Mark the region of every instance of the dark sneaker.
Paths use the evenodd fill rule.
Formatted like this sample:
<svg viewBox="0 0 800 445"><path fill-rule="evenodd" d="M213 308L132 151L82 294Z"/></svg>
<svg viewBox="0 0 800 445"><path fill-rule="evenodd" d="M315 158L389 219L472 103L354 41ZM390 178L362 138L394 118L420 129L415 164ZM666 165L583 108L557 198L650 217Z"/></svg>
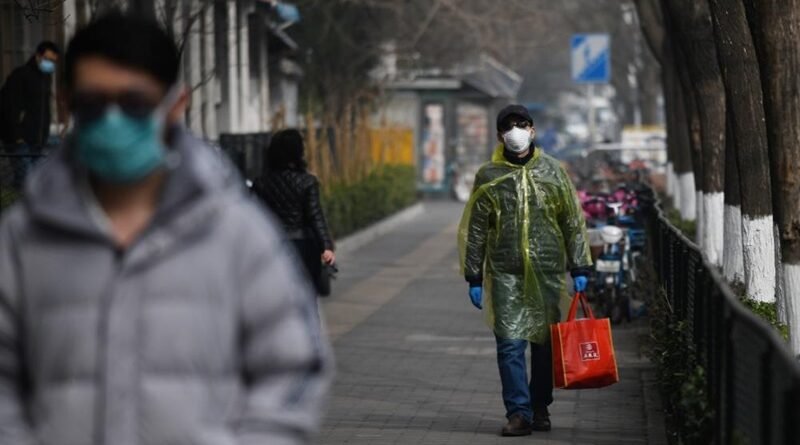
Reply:
<svg viewBox="0 0 800 445"><path fill-rule="evenodd" d="M509 419L508 423L503 428L501 434L503 436L522 436L531 435L532 433L531 423L524 417L520 414L514 414Z"/></svg>
<svg viewBox="0 0 800 445"><path fill-rule="evenodd" d="M550 415L548 410L546 406L534 408L533 420L531 426L533 431L551 431L551 426Z"/></svg>

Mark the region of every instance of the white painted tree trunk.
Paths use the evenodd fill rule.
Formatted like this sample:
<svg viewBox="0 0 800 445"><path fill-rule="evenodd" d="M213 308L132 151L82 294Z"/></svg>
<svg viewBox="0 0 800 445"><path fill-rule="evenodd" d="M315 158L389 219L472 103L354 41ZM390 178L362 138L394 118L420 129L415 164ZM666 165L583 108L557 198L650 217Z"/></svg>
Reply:
<svg viewBox="0 0 800 445"><path fill-rule="evenodd" d="M705 238L704 236L706 223L705 225L704 204L704 193L701 191L696 191L696 223L695 242L700 248L702 253L704 250L704 244Z"/></svg>
<svg viewBox="0 0 800 445"><path fill-rule="evenodd" d="M782 265L784 292L784 308L789 326L790 346L795 355L800 355L800 264L789 264L785 263Z"/></svg>
<svg viewBox="0 0 800 445"><path fill-rule="evenodd" d="M740 206L724 205L723 273L726 279L730 282L744 283L745 279L744 274L743 246L742 239L742 219Z"/></svg>
<svg viewBox="0 0 800 445"><path fill-rule="evenodd" d="M784 267L776 267L783 264L781 248L780 228L776 222L773 227L775 251L776 277L776 311L778 321L783 324L788 324L785 300L785 286Z"/></svg>
<svg viewBox="0 0 800 445"><path fill-rule="evenodd" d="M725 231L724 216L724 194L721 192L715 192L704 195L703 206L703 217L704 215L703 234L704 237L703 244L704 253L709 263L721 267L724 255L724 235Z"/></svg>
<svg viewBox="0 0 800 445"><path fill-rule="evenodd" d="M677 177L675 176L674 167L672 162L668 162L666 169L666 192L667 196L671 198L675 196L676 181Z"/></svg>
<svg viewBox="0 0 800 445"><path fill-rule="evenodd" d="M775 303L775 290L776 280L773 223L772 215L753 218L745 215L742 221L743 250L746 285L746 292L749 297L761 302Z"/></svg>
<svg viewBox="0 0 800 445"><path fill-rule="evenodd" d="M676 203L676 207L679 208L682 219L687 220L696 220L696 207L695 180L693 172L680 174L679 179L680 198Z"/></svg>

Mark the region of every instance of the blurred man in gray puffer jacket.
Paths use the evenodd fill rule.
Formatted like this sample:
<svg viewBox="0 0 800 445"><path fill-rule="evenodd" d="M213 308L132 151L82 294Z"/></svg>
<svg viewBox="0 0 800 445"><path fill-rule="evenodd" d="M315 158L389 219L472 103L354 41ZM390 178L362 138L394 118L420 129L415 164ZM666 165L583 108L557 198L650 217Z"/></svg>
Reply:
<svg viewBox="0 0 800 445"><path fill-rule="evenodd" d="M64 79L75 128L67 143L29 178L23 199L0 221L0 444L29 445L278 445L307 443L318 425L320 406L329 382L329 347L320 333L313 292L300 278L298 265L270 221L242 191L241 180L218 155L179 127L188 95L176 86L179 55L170 38L152 22L114 14L99 19L76 34L66 55Z"/></svg>

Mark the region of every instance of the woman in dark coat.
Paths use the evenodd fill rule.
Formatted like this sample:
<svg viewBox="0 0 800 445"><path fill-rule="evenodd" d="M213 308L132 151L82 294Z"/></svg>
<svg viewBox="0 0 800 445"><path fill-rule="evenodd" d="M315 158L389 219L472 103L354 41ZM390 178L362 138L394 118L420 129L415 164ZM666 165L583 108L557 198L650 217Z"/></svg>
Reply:
<svg viewBox="0 0 800 445"><path fill-rule="evenodd" d="M317 284L323 262L330 265L335 262L334 245L320 202L320 189L318 179L307 171L307 165L304 159L304 144L302 134L294 128L275 132L267 149L265 167L260 178L255 181L255 191L263 201L281 221L287 236L295 245L313 283Z"/></svg>

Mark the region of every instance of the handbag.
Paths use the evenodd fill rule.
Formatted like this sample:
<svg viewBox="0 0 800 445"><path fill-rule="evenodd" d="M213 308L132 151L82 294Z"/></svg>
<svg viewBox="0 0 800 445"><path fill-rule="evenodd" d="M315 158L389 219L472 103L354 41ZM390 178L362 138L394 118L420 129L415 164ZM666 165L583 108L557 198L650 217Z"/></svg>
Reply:
<svg viewBox="0 0 800 445"><path fill-rule="evenodd" d="M322 243L310 227L303 228L303 237L307 242L307 246L306 251L302 253L310 277L318 296L323 297L331 296L331 281L336 278L339 269L333 264L329 265L322 261L318 252L322 251ZM317 261L319 261L319 266L315 267Z"/></svg>
<svg viewBox="0 0 800 445"><path fill-rule="evenodd" d="M553 356L553 371L554 387L565 389L576 389L599 388L611 385L619 381L619 377L611 332L611 327L609 318L596 319L584 293L580 292L574 296L566 322L551 324L551 337ZM580 303L586 318L576 319L577 306Z"/></svg>
<svg viewBox="0 0 800 445"><path fill-rule="evenodd" d="M334 264L325 264L323 263L320 268L320 271L315 281L316 288L319 296L324 297L330 296L331 292L331 280L335 279L339 269Z"/></svg>

